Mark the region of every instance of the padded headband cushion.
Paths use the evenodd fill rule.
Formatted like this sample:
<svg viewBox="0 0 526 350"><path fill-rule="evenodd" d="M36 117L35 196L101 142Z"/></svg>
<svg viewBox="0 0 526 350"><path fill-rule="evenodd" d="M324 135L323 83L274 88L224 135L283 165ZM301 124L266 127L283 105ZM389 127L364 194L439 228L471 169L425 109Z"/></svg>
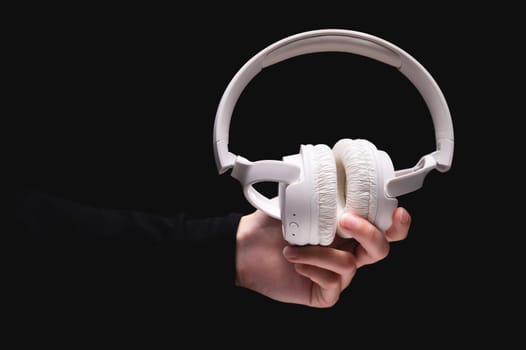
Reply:
<svg viewBox="0 0 526 350"><path fill-rule="evenodd" d="M338 184L338 195L337 206L339 215L349 211L357 214L367 219L372 222L376 216L377 206L377 173L375 157L376 147L371 142L361 139L342 139L336 143L332 150L336 161Z"/></svg>
<svg viewBox="0 0 526 350"><path fill-rule="evenodd" d="M314 182L315 191L318 198L318 234L319 242L310 242L314 244L328 245L332 243L336 232L337 220L337 189L336 166L333 153L327 145L320 144L313 147L313 154L312 171Z"/></svg>

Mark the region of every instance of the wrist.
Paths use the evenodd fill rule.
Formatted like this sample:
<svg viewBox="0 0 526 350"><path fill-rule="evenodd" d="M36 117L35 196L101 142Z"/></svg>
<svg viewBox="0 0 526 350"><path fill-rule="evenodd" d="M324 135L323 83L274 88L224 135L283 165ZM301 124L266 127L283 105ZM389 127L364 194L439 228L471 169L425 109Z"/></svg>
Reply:
<svg viewBox="0 0 526 350"><path fill-rule="evenodd" d="M248 265L246 257L246 252L249 238L250 234L249 229L250 223L249 216L251 215L246 215L241 218L238 227L236 235L236 260L235 265L236 269L235 280L235 285L241 287L245 287L246 276L248 273Z"/></svg>

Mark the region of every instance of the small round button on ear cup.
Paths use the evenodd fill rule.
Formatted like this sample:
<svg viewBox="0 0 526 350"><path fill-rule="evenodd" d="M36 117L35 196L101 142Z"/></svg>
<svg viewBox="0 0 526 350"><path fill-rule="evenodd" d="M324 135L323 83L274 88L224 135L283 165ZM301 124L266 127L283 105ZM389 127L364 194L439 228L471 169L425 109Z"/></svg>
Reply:
<svg viewBox="0 0 526 350"><path fill-rule="evenodd" d="M314 146L313 152L312 173L314 180L315 193L318 203L318 215L317 222L319 242L310 242L314 244L328 245L332 243L336 232L337 222L337 184L336 165L332 150L326 145L321 144Z"/></svg>
<svg viewBox="0 0 526 350"><path fill-rule="evenodd" d="M288 233L294 237L299 234L300 230L299 224L296 222L290 222L288 226Z"/></svg>

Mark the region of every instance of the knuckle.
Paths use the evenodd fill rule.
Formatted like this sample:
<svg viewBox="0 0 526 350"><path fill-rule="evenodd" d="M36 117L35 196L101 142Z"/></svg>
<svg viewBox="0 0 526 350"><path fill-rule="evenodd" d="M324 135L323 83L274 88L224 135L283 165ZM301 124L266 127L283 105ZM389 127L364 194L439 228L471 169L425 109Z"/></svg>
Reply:
<svg viewBox="0 0 526 350"><path fill-rule="evenodd" d="M351 254L347 254L345 260L345 271L347 271L351 274L354 275L354 272L355 274L357 268L356 261L355 257Z"/></svg>
<svg viewBox="0 0 526 350"><path fill-rule="evenodd" d="M339 298L339 296L337 296L328 300L324 303L324 307L329 308L334 306L337 302Z"/></svg>
<svg viewBox="0 0 526 350"><path fill-rule="evenodd" d="M386 241L382 244L379 250L378 250L376 258L379 260L381 260L387 257L390 251L390 244Z"/></svg>
<svg viewBox="0 0 526 350"><path fill-rule="evenodd" d="M377 233L378 231L376 227L371 224L368 224L365 231L367 237L369 238L373 238Z"/></svg>
<svg viewBox="0 0 526 350"><path fill-rule="evenodd" d="M327 279L326 284L329 289L331 289L340 290L341 286L341 277L335 274L333 275Z"/></svg>

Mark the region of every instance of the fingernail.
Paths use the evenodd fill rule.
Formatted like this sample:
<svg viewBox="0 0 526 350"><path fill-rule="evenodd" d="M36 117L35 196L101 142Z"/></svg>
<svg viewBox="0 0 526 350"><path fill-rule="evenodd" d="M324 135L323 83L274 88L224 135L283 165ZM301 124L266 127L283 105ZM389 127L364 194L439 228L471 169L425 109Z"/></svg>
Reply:
<svg viewBox="0 0 526 350"><path fill-rule="evenodd" d="M399 210L399 219L401 224L406 225L408 224L410 220L410 216L408 212L404 208L401 208L400 212Z"/></svg>
<svg viewBox="0 0 526 350"><path fill-rule="evenodd" d="M343 229L350 231L352 231L358 227L360 218L353 214L347 213L343 215L342 216L341 221L341 225Z"/></svg>
<svg viewBox="0 0 526 350"><path fill-rule="evenodd" d="M293 249L289 246L285 246L283 250L283 255L288 259L296 259L297 257L294 253Z"/></svg>

